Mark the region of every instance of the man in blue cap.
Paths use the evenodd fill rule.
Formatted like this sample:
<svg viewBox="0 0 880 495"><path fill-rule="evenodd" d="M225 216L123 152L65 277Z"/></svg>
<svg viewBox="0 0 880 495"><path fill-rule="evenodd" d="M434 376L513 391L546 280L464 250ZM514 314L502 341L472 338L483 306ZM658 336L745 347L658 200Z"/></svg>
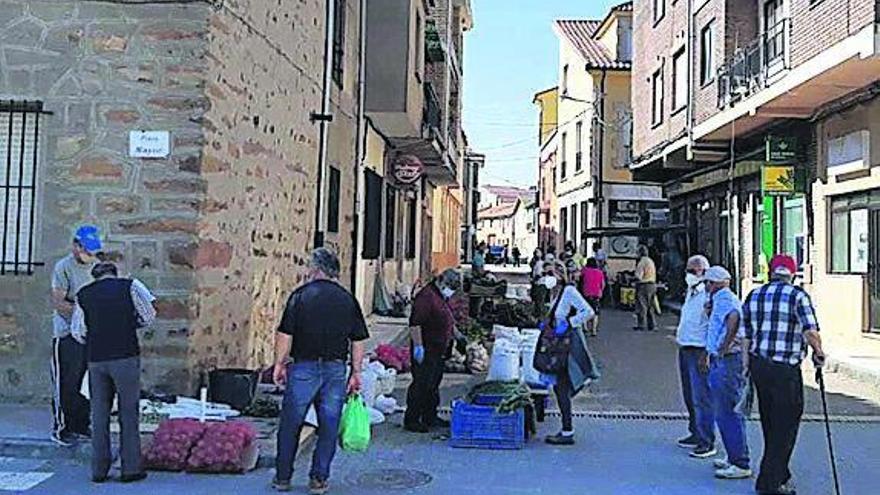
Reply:
<svg viewBox="0 0 880 495"><path fill-rule="evenodd" d="M71 253L57 262L53 271L51 285L54 311L53 320L52 359L51 365L53 392L53 413L54 425L51 437L58 445L69 446L81 436L90 437L89 419L90 415L89 401L80 393L81 386L87 366L85 346L75 340L71 334L71 320L77 293L83 287L93 281L91 271L97 261L97 255L103 249L99 229L93 225L83 225L76 229L73 240Z"/></svg>

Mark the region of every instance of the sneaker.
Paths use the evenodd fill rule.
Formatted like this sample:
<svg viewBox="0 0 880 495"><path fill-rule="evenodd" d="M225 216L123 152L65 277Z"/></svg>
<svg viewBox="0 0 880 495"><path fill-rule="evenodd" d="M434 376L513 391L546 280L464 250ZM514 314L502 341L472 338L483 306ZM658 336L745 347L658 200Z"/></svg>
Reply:
<svg viewBox="0 0 880 495"><path fill-rule="evenodd" d="M746 469L739 467L735 465L731 465L724 469L719 469L715 471L715 477L722 479L742 479L749 478L753 475L751 469Z"/></svg>
<svg viewBox="0 0 880 495"><path fill-rule="evenodd" d="M682 438L677 441L677 445L682 448L693 449L700 445L699 439L696 435L692 434Z"/></svg>
<svg viewBox="0 0 880 495"><path fill-rule="evenodd" d="M276 479L272 479L272 487L275 491L282 492L288 492L292 491L292 485L290 480L283 481Z"/></svg>
<svg viewBox="0 0 880 495"><path fill-rule="evenodd" d="M695 448L689 455L690 457L700 459L705 459L716 455L717 451L715 447L710 445L703 445Z"/></svg>
<svg viewBox="0 0 880 495"><path fill-rule="evenodd" d="M554 435L547 436L545 439L545 443L553 445L574 445L575 442L573 434L569 435L565 435L560 432Z"/></svg>
<svg viewBox="0 0 880 495"><path fill-rule="evenodd" d="M729 468L731 465L727 460L726 458L717 458L713 460L713 465L715 469L719 469L720 470Z"/></svg>
<svg viewBox="0 0 880 495"><path fill-rule="evenodd" d="M76 443L77 439L75 435L68 432L60 433L53 432L50 437L53 442L60 446L65 447L71 447Z"/></svg>
<svg viewBox="0 0 880 495"><path fill-rule="evenodd" d="M322 495L326 494L329 490L329 484L327 480L322 480L315 478L311 478L309 482L308 488L311 495Z"/></svg>

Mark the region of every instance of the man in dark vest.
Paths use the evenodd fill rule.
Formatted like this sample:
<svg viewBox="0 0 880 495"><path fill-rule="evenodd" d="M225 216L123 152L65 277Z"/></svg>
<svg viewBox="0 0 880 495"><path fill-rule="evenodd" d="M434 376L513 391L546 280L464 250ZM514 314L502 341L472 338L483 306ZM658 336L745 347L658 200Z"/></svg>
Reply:
<svg viewBox="0 0 880 495"><path fill-rule="evenodd" d="M141 454L139 424L140 375L140 352L137 330L152 323L157 315L153 305L155 298L140 281L118 277L117 267L112 263L99 263L91 270L95 281L81 289L77 295L70 331L76 340L85 344L88 363L93 432L92 437L92 480L98 484L107 480L112 461L110 439L110 415L115 393L118 397L122 472L120 480L126 482L140 481L147 476L141 465Z"/></svg>

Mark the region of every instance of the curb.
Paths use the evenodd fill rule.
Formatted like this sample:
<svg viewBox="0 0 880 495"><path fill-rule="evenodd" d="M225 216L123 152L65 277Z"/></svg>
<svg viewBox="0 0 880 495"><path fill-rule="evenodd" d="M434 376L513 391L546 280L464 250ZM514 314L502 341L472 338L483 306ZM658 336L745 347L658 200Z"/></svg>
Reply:
<svg viewBox="0 0 880 495"><path fill-rule="evenodd" d="M833 354L829 354L827 360L828 371L839 373L852 379L876 388L880 389L880 373L865 367L847 361L833 358Z"/></svg>
<svg viewBox="0 0 880 495"><path fill-rule="evenodd" d="M91 458L91 445L87 442L82 442L69 447L60 446L49 439L13 437L0 437L0 457L13 457L33 459L59 459L74 460L82 462L87 461Z"/></svg>

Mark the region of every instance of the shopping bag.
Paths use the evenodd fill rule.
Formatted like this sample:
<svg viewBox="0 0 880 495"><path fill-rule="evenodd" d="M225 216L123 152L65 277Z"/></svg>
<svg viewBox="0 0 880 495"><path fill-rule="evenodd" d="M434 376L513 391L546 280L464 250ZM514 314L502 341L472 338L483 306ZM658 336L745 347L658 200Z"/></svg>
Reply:
<svg viewBox="0 0 880 495"><path fill-rule="evenodd" d="M359 452L365 451L368 447L371 435L370 428L370 417L363 399L360 395L354 394L349 396L343 409L340 425L340 442L343 449L348 451Z"/></svg>

